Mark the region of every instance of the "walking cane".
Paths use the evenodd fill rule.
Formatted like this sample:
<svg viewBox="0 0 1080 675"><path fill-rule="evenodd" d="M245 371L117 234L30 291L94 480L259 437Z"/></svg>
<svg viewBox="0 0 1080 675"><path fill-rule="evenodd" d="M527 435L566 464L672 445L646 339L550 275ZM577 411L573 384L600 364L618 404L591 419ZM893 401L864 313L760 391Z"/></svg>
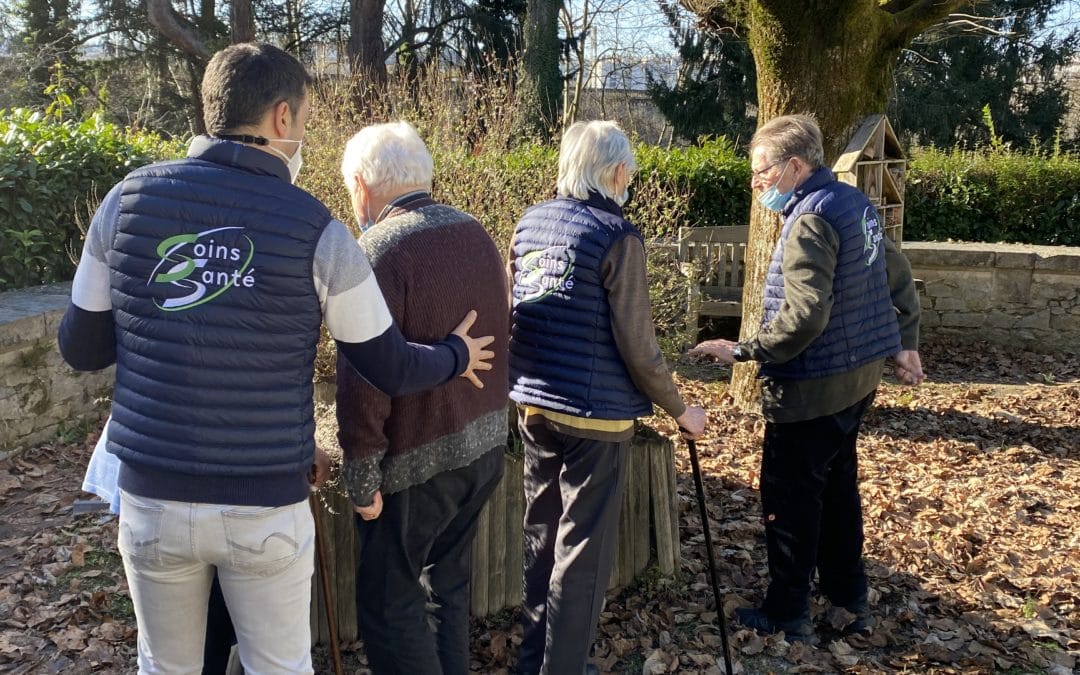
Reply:
<svg viewBox="0 0 1080 675"><path fill-rule="evenodd" d="M702 478L695 440L686 439L691 461L699 510L704 536L711 584L720 628L726 675L733 675L732 664L729 653L728 638L724 611L723 598L719 590L717 569L714 557L711 535L707 512Z"/></svg>
<svg viewBox="0 0 1080 675"><path fill-rule="evenodd" d="M313 492L309 498L314 520L316 555L319 568L320 584L324 602L328 627L331 652L333 661L335 675L344 675L337 635L336 616L332 595L329 588L328 576L323 535L318 515L316 498Z"/></svg>

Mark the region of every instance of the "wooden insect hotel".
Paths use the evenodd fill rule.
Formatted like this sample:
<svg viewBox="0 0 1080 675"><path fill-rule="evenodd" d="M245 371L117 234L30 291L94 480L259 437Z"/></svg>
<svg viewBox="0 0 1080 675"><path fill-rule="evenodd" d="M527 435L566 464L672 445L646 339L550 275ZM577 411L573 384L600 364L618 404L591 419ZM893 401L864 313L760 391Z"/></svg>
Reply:
<svg viewBox="0 0 1080 675"><path fill-rule="evenodd" d="M900 144L887 118L882 113L866 117L832 168L839 180L854 185L865 193L878 209L884 231L899 247L902 242L904 215L904 193L906 166L907 161Z"/></svg>

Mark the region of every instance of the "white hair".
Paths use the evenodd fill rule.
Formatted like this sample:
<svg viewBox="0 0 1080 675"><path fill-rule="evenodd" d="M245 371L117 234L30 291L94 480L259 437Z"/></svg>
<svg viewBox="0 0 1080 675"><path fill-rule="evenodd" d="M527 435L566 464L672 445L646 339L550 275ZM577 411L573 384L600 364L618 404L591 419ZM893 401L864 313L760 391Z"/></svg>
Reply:
<svg viewBox="0 0 1080 675"><path fill-rule="evenodd" d="M432 158L426 146L414 128L406 121L373 125L363 128L348 141L344 150L341 169L346 188L351 192L356 187L356 176L361 177L369 190L380 196L393 195L403 189L417 187L431 189L434 168Z"/></svg>
<svg viewBox="0 0 1080 675"><path fill-rule="evenodd" d="M584 200L588 198L588 192L595 192L612 199L618 199L620 195L612 194L612 185L615 173L620 164L625 164L628 175L637 170L631 146L626 136L616 123L607 121L574 122L562 136L559 158L559 171L557 189L559 194Z"/></svg>
<svg viewBox="0 0 1080 675"><path fill-rule="evenodd" d="M809 168L815 169L824 164L824 155L822 134L814 116L802 114L794 114L774 118L760 127L751 138L750 153L759 147L763 148L768 159L775 162L781 161L794 157L798 157L808 164Z"/></svg>

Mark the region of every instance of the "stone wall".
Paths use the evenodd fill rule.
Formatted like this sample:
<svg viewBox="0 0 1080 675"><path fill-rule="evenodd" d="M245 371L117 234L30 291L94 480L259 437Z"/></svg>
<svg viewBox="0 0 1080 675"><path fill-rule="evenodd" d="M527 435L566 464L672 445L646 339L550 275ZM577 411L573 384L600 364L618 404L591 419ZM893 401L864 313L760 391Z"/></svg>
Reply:
<svg viewBox="0 0 1080 675"><path fill-rule="evenodd" d="M1080 248L998 244L918 242L904 242L903 250L911 262L915 276L925 284L920 293L923 311L923 334L948 333L1048 350L1080 351Z"/></svg>
<svg viewBox="0 0 1080 675"><path fill-rule="evenodd" d="M56 438L63 431L77 428L80 419L101 417L105 410L103 399L110 395L114 374L114 368L95 373L77 373L66 365L60 357L56 343L57 328L70 298L70 282L10 292L0 293L0 455Z"/></svg>

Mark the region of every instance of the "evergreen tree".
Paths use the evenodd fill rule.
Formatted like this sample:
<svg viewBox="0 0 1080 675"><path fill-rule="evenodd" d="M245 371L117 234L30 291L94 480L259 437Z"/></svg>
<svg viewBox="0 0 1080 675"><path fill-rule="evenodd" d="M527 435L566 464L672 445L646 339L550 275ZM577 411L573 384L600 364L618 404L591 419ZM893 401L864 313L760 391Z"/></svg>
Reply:
<svg viewBox="0 0 1080 675"><path fill-rule="evenodd" d="M11 84L15 90L14 95L17 105L43 105L50 100L51 93L45 93L51 84L67 89L75 75L78 41L76 37L78 6L77 0L22 0L14 6L13 22L17 27L13 50L21 62L23 67Z"/></svg>
<svg viewBox="0 0 1080 675"><path fill-rule="evenodd" d="M649 85L651 98L680 137L693 141L705 136L723 135L740 144L747 143L756 126L756 81L753 59L746 41L738 36L733 29L707 33L700 31L678 6L666 0L659 0L658 5L670 25L670 37L679 54L680 63L675 83L671 85L649 74Z"/></svg>
<svg viewBox="0 0 1080 675"><path fill-rule="evenodd" d="M923 35L901 56L896 73L896 89L889 108L898 131L913 143L948 147L958 144L971 147L987 144L991 134L983 118L983 108L988 106L997 137L1017 147L1025 147L1034 141L1051 144L1068 110L1068 92L1062 69L1078 52L1079 31L1043 31L1049 19L1062 4L1062 0L995 0L977 5L978 16L998 18L978 21L996 32L940 24Z"/></svg>

